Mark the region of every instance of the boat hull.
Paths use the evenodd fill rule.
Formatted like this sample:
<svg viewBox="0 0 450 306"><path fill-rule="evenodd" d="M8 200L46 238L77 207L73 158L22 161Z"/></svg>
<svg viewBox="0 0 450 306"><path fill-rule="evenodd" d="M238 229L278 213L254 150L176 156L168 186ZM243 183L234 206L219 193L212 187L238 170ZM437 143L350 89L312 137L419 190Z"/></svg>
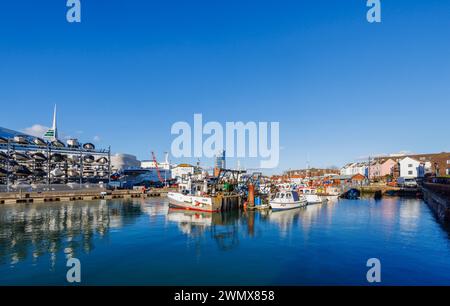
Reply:
<svg viewBox="0 0 450 306"><path fill-rule="evenodd" d="M313 194L309 195L304 195L307 201L308 205L315 204L320 204L324 203L324 201L320 196Z"/></svg>
<svg viewBox="0 0 450 306"><path fill-rule="evenodd" d="M291 203L273 202L274 201L270 202L270 207L271 205L272 210L276 211L281 210L286 210L298 208L303 207L307 205L307 201L299 201Z"/></svg>
<svg viewBox="0 0 450 306"><path fill-rule="evenodd" d="M169 207L182 209L189 210L205 212L216 212L219 210L213 208L212 201L212 197L206 197L186 195L179 193L168 192L168 196L169 202Z"/></svg>

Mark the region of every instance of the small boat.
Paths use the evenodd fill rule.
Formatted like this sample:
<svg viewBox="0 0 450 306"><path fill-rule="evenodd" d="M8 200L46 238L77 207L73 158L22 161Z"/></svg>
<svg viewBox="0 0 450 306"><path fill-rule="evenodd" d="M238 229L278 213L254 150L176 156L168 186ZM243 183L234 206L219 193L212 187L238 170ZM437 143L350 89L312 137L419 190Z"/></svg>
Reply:
<svg viewBox="0 0 450 306"><path fill-rule="evenodd" d="M316 190L312 188L300 188L299 191L299 193L303 195L306 199L308 203L308 205L313 204L321 204L327 201L327 200L322 199L321 197L316 194Z"/></svg>
<svg viewBox="0 0 450 306"><path fill-rule="evenodd" d="M4 137L0 137L0 144L7 144L8 143L8 139Z"/></svg>
<svg viewBox="0 0 450 306"><path fill-rule="evenodd" d="M11 167L15 167L19 165L18 162L12 159L9 159L9 166Z"/></svg>
<svg viewBox="0 0 450 306"><path fill-rule="evenodd" d="M38 137L37 137L33 139L33 143L38 146L46 146L47 144L48 143L44 140Z"/></svg>
<svg viewBox="0 0 450 306"><path fill-rule="evenodd" d="M68 147L71 148L79 148L79 143L77 139L68 139L67 142Z"/></svg>
<svg viewBox="0 0 450 306"><path fill-rule="evenodd" d="M29 157L26 153L14 152L12 155L15 160L18 161L26 161L30 160L30 155Z"/></svg>
<svg viewBox="0 0 450 306"><path fill-rule="evenodd" d="M33 171L33 175L36 177L43 177L47 176L47 174L44 170L40 169L36 169Z"/></svg>
<svg viewBox="0 0 450 306"><path fill-rule="evenodd" d="M60 168L56 168L54 169L53 169L50 173L52 177L60 177L64 175L64 170L63 172Z"/></svg>
<svg viewBox="0 0 450 306"><path fill-rule="evenodd" d="M283 191L277 192L273 198L271 199L269 203L273 211L274 210L279 210L292 209L306 206L308 204L306 199L303 195L299 195L297 191Z"/></svg>
<svg viewBox="0 0 450 306"><path fill-rule="evenodd" d="M341 193L341 191L339 187L331 186L330 186L325 189L325 193L329 196L339 196Z"/></svg>
<svg viewBox="0 0 450 306"><path fill-rule="evenodd" d="M13 139L15 143L20 144L29 144L29 142L26 137L21 135L17 135L16 137L15 135Z"/></svg>
<svg viewBox="0 0 450 306"><path fill-rule="evenodd" d="M359 199L361 194L359 190L354 188L351 189L341 195L341 199L342 198L353 200Z"/></svg>
<svg viewBox="0 0 450 306"><path fill-rule="evenodd" d="M33 174L26 166L22 165L20 165L14 171L17 176L28 176Z"/></svg>
<svg viewBox="0 0 450 306"><path fill-rule="evenodd" d="M83 177L86 178L95 178L95 175L93 171L84 171L83 173Z"/></svg>
<svg viewBox="0 0 450 306"><path fill-rule="evenodd" d="M56 153L55 153L51 155L51 160L54 162L63 162L65 158L62 154Z"/></svg>
<svg viewBox="0 0 450 306"><path fill-rule="evenodd" d="M93 163L95 160L94 156L90 155L87 155L83 157L83 161L87 163Z"/></svg>
<svg viewBox="0 0 450 306"><path fill-rule="evenodd" d="M6 169L0 168L0 177L6 177L8 175L8 171Z"/></svg>
<svg viewBox="0 0 450 306"><path fill-rule="evenodd" d="M65 145L62 141L58 140L55 140L51 142L52 146L56 147L60 147L61 148L65 147Z"/></svg>
<svg viewBox="0 0 450 306"><path fill-rule="evenodd" d="M0 160L7 160L9 158L8 154L7 154L2 151L0 151Z"/></svg>
<svg viewBox="0 0 450 306"><path fill-rule="evenodd" d="M96 162L100 164L104 164L108 163L108 159L106 157L102 157L98 159L97 160Z"/></svg>
<svg viewBox="0 0 450 306"><path fill-rule="evenodd" d="M97 176L102 177L106 177L108 174L108 172L103 170L97 172Z"/></svg>
<svg viewBox="0 0 450 306"><path fill-rule="evenodd" d="M77 170L73 169L69 169L71 170L68 170L68 176L71 177L79 177L80 175L80 174Z"/></svg>
<svg viewBox="0 0 450 306"><path fill-rule="evenodd" d="M80 162L80 156L78 155L68 155L67 157L68 161L74 164L76 164Z"/></svg>
<svg viewBox="0 0 450 306"><path fill-rule="evenodd" d="M40 152L36 152L38 153L35 153L31 155L34 160L39 161L45 161L47 160L46 156L42 153Z"/></svg>
<svg viewBox="0 0 450 306"><path fill-rule="evenodd" d="M85 143L84 145L83 143L83 148L86 150L95 150L95 145L91 143Z"/></svg>

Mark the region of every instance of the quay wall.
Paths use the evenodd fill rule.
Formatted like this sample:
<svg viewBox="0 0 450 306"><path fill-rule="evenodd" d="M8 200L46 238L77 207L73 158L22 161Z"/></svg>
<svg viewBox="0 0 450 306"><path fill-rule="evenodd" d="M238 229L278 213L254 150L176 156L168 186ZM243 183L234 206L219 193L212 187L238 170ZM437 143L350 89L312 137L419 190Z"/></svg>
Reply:
<svg viewBox="0 0 450 306"><path fill-rule="evenodd" d="M423 196L424 200L433 211L436 215L439 221L445 223L450 223L450 186L437 184L425 183L422 187Z"/></svg>
<svg viewBox="0 0 450 306"><path fill-rule="evenodd" d="M138 190L116 190L112 191L99 188L98 189L64 191L31 192L8 192L0 193L0 204L33 203L53 202L72 201L82 200L85 201L90 200L107 199L130 198L159 197L167 196L167 190L161 189L154 189L144 193Z"/></svg>

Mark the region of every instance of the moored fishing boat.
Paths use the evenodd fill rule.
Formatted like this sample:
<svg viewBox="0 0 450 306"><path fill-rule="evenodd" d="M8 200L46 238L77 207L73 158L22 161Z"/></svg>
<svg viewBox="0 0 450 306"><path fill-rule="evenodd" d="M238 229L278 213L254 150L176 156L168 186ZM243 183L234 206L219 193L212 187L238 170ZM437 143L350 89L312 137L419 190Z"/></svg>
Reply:
<svg viewBox="0 0 450 306"><path fill-rule="evenodd" d="M292 209L302 207L307 205L307 201L305 197L303 195L299 195L297 191L281 191L276 193L274 197L270 200L270 205L273 211L274 210L281 210Z"/></svg>
<svg viewBox="0 0 450 306"><path fill-rule="evenodd" d="M209 196L192 195L186 192L169 192L168 195L169 202L169 206L177 208L182 208L182 209L199 211L210 212L215 212L219 210L213 207L213 197Z"/></svg>
<svg viewBox="0 0 450 306"><path fill-rule="evenodd" d="M169 202L169 206L189 210L208 212L215 212L219 210L218 208L214 207L214 197L206 193L208 189L207 181L194 186L190 178L185 184L181 184L178 192L169 192L168 195ZM200 189L204 189L201 193Z"/></svg>
<svg viewBox="0 0 450 306"><path fill-rule="evenodd" d="M326 197L325 199L316 194L316 190L312 188L300 188L299 191L299 193L303 195L306 199L308 203L308 205L313 204L321 204L326 202L327 201Z"/></svg>

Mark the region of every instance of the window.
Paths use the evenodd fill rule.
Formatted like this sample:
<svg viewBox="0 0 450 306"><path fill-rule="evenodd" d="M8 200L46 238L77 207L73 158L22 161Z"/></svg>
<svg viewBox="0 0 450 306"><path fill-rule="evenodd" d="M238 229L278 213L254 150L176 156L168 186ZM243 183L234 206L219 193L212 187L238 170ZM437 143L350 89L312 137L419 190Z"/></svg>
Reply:
<svg viewBox="0 0 450 306"><path fill-rule="evenodd" d="M408 167L411 168L414 166L412 164L408 164Z"/></svg>
<svg viewBox="0 0 450 306"><path fill-rule="evenodd" d="M408 175L413 175L413 171L408 171Z"/></svg>
<svg viewBox="0 0 450 306"><path fill-rule="evenodd" d="M450 175L450 168L447 168L447 173L445 174Z"/></svg>
<svg viewBox="0 0 450 306"><path fill-rule="evenodd" d="M450 160L447 160L447 164L450 164Z"/></svg>

